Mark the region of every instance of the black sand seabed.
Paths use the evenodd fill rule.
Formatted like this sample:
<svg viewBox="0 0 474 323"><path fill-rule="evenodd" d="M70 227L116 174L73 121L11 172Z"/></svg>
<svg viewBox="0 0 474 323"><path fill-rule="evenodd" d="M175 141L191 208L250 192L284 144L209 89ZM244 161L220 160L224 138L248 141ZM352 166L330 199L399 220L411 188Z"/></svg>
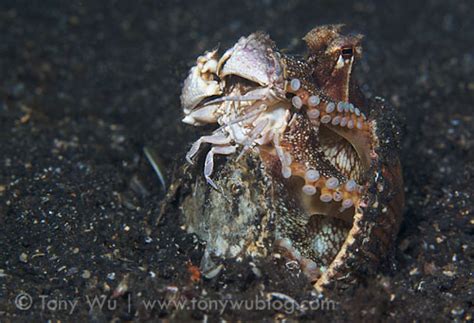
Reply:
<svg viewBox="0 0 474 323"><path fill-rule="evenodd" d="M474 6L471 1L288 1L256 1L222 2L210 1L143 1L1 1L0 10L0 320L24 318L94 319L98 321L118 319L182 318L269 319L280 317L370 320L473 320L473 229L474 157L473 148L474 50ZM154 172L144 158L143 146L154 148L169 176L175 166L183 163L183 154L200 133L180 123L179 91L181 83L197 55L219 44L225 49L241 36L260 29L268 32L280 47L296 53L304 47L300 38L315 25L341 22L366 36L358 75L366 94L386 97L402 114L406 130L401 157L406 185L407 209L392 262L374 278L331 298L337 306L284 314L284 309L247 310L198 307L182 310L147 308L143 302L178 297L200 300L254 299L268 292L280 292L299 302L313 298L310 287L304 280L271 262L258 263L256 271L246 263L227 263L218 277L195 284L190 281L189 264L199 264L201 248L180 230L178 219L169 214L157 227L156 220L163 195ZM86 300L104 295L111 305L90 307ZM27 295L31 296L34 305L30 309Z"/></svg>

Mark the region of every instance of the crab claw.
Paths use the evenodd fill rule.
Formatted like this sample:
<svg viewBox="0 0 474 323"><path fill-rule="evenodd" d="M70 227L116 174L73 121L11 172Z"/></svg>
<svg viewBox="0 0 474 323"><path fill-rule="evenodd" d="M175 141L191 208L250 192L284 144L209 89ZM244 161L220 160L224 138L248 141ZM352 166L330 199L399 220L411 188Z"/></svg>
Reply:
<svg viewBox="0 0 474 323"><path fill-rule="evenodd" d="M190 71L188 76L184 82L182 93L180 97L182 107L186 116L194 113L194 109L205 99L212 96L216 96L222 94L222 92L216 76L217 66L217 50L208 52L198 58L197 63ZM199 119L197 116L203 113L193 114L197 117L188 118L183 122L194 124L191 119Z"/></svg>
<svg viewBox="0 0 474 323"><path fill-rule="evenodd" d="M220 106L219 104L215 104L211 105L206 105L202 107L189 111L182 120L183 123L189 124L195 126L199 126L210 123L217 123L217 117L216 113L215 113Z"/></svg>

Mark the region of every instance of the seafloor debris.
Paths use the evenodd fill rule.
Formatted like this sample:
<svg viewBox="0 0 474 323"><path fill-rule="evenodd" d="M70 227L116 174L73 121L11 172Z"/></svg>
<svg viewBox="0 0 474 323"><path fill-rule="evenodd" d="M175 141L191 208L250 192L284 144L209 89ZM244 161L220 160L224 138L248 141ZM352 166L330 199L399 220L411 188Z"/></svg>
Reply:
<svg viewBox="0 0 474 323"><path fill-rule="evenodd" d="M187 154L188 162L197 161L203 144L211 144L204 159L204 178L192 171L197 167L187 166L180 183L180 204L188 231L195 233L207 243L207 252L218 257L265 256L275 251L296 262L319 290L333 283L346 284L374 269L386 255L398 231L403 205L402 181L398 157L399 129L395 112L382 99L368 100L360 91L353 76L356 64L361 55L361 35L340 35L340 24L314 28L304 37L309 53L304 60L281 53L267 34L257 33L242 38L220 57L215 49L199 57L184 84L181 100L185 115L184 122L194 125L216 124L217 130L196 140ZM173 188L168 198L179 191ZM215 155L228 155L222 159Z"/></svg>

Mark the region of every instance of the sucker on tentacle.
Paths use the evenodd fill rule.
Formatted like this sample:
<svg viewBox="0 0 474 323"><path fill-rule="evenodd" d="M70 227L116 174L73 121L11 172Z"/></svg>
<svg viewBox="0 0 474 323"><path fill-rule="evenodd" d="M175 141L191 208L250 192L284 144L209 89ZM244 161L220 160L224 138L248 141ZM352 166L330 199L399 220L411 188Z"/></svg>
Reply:
<svg viewBox="0 0 474 323"><path fill-rule="evenodd" d="M343 100L337 101L330 97L321 90L314 86L314 82L311 78L311 67L306 63L287 56L282 58L283 63L286 67L287 74L286 93L295 95L291 99L295 108L300 109L304 105L307 109L308 117L313 120L318 120L324 124L330 123L335 126L345 127L352 129L367 130L366 118L365 114L361 112L359 108L348 102ZM294 102L297 102L296 107Z"/></svg>
<svg viewBox="0 0 474 323"><path fill-rule="evenodd" d="M315 195L318 189L320 192L320 200L324 202L330 202L334 199L337 203L342 200L343 209L351 207L358 198L357 183L352 179L347 178L333 165L328 160L321 148L318 135L318 129L311 126L311 125L304 115L300 113L295 113L289 124L287 129L283 135L280 145L283 151L283 155L291 156L291 160L282 162L282 169L293 176L297 176L304 179L305 183L302 188L303 192L308 195Z"/></svg>

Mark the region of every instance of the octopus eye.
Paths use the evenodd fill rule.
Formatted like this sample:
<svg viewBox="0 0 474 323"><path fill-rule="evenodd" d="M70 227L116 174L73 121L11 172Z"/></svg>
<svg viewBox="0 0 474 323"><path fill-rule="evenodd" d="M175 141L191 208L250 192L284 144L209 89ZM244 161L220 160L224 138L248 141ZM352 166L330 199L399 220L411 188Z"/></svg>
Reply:
<svg viewBox="0 0 474 323"><path fill-rule="evenodd" d="M351 47L345 47L347 48L342 48L341 50L341 54L344 59L350 59L353 55L353 48Z"/></svg>

